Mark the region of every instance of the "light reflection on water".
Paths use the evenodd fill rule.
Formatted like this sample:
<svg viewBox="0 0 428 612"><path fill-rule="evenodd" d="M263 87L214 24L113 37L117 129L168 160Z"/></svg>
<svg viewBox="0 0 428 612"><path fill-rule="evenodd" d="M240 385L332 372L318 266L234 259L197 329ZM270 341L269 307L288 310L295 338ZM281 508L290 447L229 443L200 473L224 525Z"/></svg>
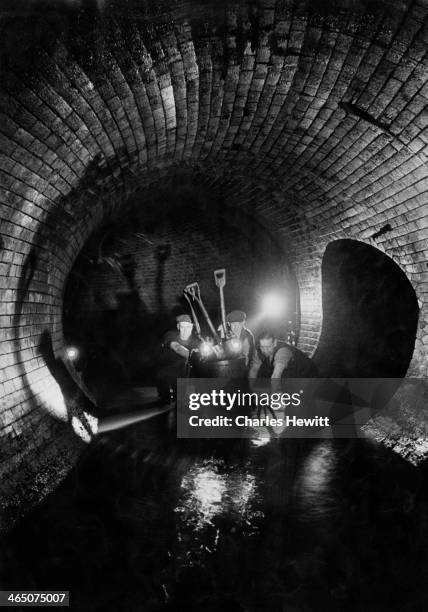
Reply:
<svg viewBox="0 0 428 612"><path fill-rule="evenodd" d="M261 436L256 436L250 440L251 445L257 448L260 447L267 445L270 441L271 437L268 435L263 436L259 435Z"/></svg>
<svg viewBox="0 0 428 612"><path fill-rule="evenodd" d="M306 458L302 466L299 477L296 483L296 489L299 500L309 518L313 515L329 514L332 510L336 503L334 492L332 489L332 481L336 475L338 463L338 457L330 440L317 445Z"/></svg>
<svg viewBox="0 0 428 612"><path fill-rule="evenodd" d="M200 460L189 468L181 481L181 494L177 505L174 510L177 517L177 536L179 542L192 542L192 553L186 552L186 562L191 565L196 561L200 562L201 550L204 554L215 552L223 533L239 531L242 535L251 536L258 533L258 524L264 515L260 508L262 500L258 487L256 476L250 472L248 465L227 465L223 459L208 458Z"/></svg>
<svg viewBox="0 0 428 612"><path fill-rule="evenodd" d="M209 465L192 466L182 480L181 487L183 494L182 505L179 505L175 510L180 516L183 522L193 526L196 530L200 530L208 525L213 525L212 519L221 513L222 509L222 500L227 488L226 481L226 475L218 473L218 468L212 460Z"/></svg>

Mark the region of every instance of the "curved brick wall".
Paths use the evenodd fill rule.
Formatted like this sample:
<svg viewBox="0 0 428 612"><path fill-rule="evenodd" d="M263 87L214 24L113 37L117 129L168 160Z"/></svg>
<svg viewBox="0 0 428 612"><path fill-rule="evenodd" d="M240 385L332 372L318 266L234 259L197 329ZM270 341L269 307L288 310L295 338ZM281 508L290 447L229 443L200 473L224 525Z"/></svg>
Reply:
<svg viewBox="0 0 428 612"><path fill-rule="evenodd" d="M244 206L252 208L286 245L298 273L302 300L302 347L313 354L321 329L320 274L322 255L329 241L344 237L365 241L385 252L401 266L414 286L421 308L416 345L409 374L427 375L428 306L427 231L427 128L424 113L428 89L426 74L427 8L425 2L349 2L345 10L340 3L261 0L257 3L137 2L125 15L123 3L98 3L100 10L72 10L67 3L32 13L34 2L19 15L12 8L1 15L0 164L1 248L0 252L1 320L2 475L5 524L13 519L22 497L29 506L55 485L71 465L94 426L89 416L93 407L61 360L62 340L61 316L64 281L84 242L108 215L114 215L132 192L144 184L154 186L177 167L207 176L207 184L226 184ZM388 223L391 229L373 238Z"/></svg>
<svg viewBox="0 0 428 612"><path fill-rule="evenodd" d="M262 292L266 288L283 288L287 281L292 282L287 275L288 266L284 255L269 233L263 234L263 229L256 220L244 218L242 211L236 219L238 226L234 225L228 215L223 217L209 216L193 206L189 211L171 219L166 216L154 227L141 226L138 218L133 217L131 225L121 227L119 223L94 237L82 252L70 274L65 297L68 311L78 327L83 318L117 306L118 296L131 292L131 286L136 289L142 308L152 315L162 311L164 317L183 309L182 293L185 286L194 280L199 283L205 305L215 319L219 317L219 293L214 281L213 271L218 268L226 267L226 287L224 291L227 309L244 308L250 317L258 314ZM127 258L134 271L131 282L113 263ZM142 194L139 204L142 210L142 220L150 206ZM294 305L292 301L290 313L292 319ZM164 258L158 253L165 249ZM172 322L167 319L164 325Z"/></svg>

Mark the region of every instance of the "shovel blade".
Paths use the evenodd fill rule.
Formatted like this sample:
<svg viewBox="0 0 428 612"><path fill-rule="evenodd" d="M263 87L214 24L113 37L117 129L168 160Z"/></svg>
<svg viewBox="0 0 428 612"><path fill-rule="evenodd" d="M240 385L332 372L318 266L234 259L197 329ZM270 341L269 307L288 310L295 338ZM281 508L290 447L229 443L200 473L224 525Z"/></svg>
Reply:
<svg viewBox="0 0 428 612"><path fill-rule="evenodd" d="M190 284L185 287L184 291L191 294L193 297L198 296L199 296L199 286L197 282L195 282Z"/></svg>

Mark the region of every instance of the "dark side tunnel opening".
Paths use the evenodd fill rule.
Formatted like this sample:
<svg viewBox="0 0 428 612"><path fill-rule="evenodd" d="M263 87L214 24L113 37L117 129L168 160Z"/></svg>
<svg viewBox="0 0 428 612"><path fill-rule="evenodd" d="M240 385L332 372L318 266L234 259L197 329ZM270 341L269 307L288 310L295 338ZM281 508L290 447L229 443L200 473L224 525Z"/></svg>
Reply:
<svg viewBox="0 0 428 612"><path fill-rule="evenodd" d="M327 246L322 263L322 289L323 321L322 332L317 350L314 357L321 374L326 376L400 378L405 376L413 354L418 320L419 307L415 292L407 276L393 260L379 250L369 245L353 240L344 239L332 242Z"/></svg>

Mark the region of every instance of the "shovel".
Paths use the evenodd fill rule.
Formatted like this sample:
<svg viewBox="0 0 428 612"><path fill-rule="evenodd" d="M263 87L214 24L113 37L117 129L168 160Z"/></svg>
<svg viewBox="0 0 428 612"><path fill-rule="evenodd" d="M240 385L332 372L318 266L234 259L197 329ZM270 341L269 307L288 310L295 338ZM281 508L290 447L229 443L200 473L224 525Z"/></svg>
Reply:
<svg viewBox="0 0 428 612"><path fill-rule="evenodd" d="M219 288L220 299L221 313L222 325L224 333L224 337L227 338L227 331L226 316L224 294L224 288L226 284L226 269L218 269L214 271L214 277L216 286Z"/></svg>
<svg viewBox="0 0 428 612"><path fill-rule="evenodd" d="M199 284L196 282L190 284L185 287L184 292L190 295L198 304L209 326L215 340L219 343L220 339L216 330L203 303L200 293Z"/></svg>
<svg viewBox="0 0 428 612"><path fill-rule="evenodd" d="M193 307L192 300L186 290L183 293L188 303L190 308L193 321L199 340L202 340L201 332L201 328L195 311Z"/></svg>

